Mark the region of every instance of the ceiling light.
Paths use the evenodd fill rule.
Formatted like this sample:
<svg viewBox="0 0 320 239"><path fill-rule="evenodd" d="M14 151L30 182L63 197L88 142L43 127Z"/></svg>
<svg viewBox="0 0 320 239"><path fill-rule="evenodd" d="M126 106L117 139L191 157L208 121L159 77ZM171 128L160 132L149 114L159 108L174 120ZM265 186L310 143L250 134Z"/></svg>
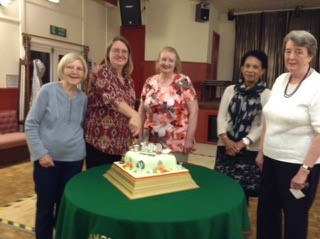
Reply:
<svg viewBox="0 0 320 239"><path fill-rule="evenodd" d="M12 0L0 0L0 5L5 6L7 6L12 3Z"/></svg>
<svg viewBox="0 0 320 239"><path fill-rule="evenodd" d="M59 0L47 0L54 3L59 3L61 1Z"/></svg>

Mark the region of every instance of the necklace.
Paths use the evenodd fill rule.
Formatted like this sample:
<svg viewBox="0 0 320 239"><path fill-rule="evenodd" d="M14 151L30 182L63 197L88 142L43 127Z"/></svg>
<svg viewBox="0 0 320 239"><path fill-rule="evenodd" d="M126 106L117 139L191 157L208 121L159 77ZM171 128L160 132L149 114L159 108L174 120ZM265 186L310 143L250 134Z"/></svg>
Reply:
<svg viewBox="0 0 320 239"><path fill-rule="evenodd" d="M284 95L285 98L289 98L297 92L297 91L300 87L303 81L305 80L309 73L310 69L310 64L307 72L303 78L296 87L292 93L288 94L287 92L289 84L292 78L291 74L290 77L290 78L285 88Z"/></svg>

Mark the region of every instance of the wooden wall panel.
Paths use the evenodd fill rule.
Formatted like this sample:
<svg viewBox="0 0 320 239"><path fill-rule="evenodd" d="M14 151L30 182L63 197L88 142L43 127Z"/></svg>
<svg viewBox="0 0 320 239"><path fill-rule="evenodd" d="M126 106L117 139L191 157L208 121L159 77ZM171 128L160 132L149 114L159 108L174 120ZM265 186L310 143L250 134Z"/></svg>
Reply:
<svg viewBox="0 0 320 239"><path fill-rule="evenodd" d="M19 111L19 89L17 88L0 88L0 110L16 110L18 113Z"/></svg>
<svg viewBox="0 0 320 239"><path fill-rule="evenodd" d="M105 2L109 3L115 6L117 6L117 2L119 1L115 0L105 0Z"/></svg>
<svg viewBox="0 0 320 239"><path fill-rule="evenodd" d="M195 138L196 142L201 143L212 144L216 144L216 142L210 141L208 139L209 121L209 116L217 116L218 112L218 110L214 110L202 109L200 108L199 110L198 117L197 132L196 130Z"/></svg>

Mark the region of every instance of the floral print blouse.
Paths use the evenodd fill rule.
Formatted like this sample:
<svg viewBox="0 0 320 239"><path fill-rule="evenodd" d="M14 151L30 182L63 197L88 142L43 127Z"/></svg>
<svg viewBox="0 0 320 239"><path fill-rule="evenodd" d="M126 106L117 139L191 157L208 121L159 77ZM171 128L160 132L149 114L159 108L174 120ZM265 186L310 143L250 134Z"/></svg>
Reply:
<svg viewBox="0 0 320 239"><path fill-rule="evenodd" d="M129 149L130 135L130 131L128 125L129 119L123 114L118 112L117 109L120 102L125 102L134 109L135 99L136 101L135 95L133 78L127 78L124 85L120 81L115 73L110 68L103 64L97 73L92 73L89 78L87 94L88 98L88 104L86 120L84 125L85 131L85 141L102 152L107 154L122 155Z"/></svg>
<svg viewBox="0 0 320 239"><path fill-rule="evenodd" d="M146 120L144 126L144 140L155 143L161 143L164 148L169 148L174 152L183 152L186 135L188 127L188 115L187 103L196 99L196 92L189 77L182 74L175 74L173 81L168 87L162 87L158 85L159 75L155 75L147 79L143 88L141 96L141 103L146 111Z"/></svg>

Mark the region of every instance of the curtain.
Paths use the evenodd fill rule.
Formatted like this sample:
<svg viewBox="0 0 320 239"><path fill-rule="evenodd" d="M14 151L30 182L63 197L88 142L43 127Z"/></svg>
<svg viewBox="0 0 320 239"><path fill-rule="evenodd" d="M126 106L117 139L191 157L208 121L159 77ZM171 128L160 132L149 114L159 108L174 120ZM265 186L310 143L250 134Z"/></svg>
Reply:
<svg viewBox="0 0 320 239"><path fill-rule="evenodd" d="M271 88L275 80L281 73L285 72L283 52L282 51L282 45L285 35L292 30L306 30L313 34L317 40L319 40L320 34L320 9L315 9L311 10L305 10L299 13L292 11L273 12L254 14L238 15L235 22L236 30L236 42L234 52L234 61L233 80L234 82L238 80L240 76L240 58L249 50L257 49L262 50L267 54L269 66L265 78L267 82L268 88ZM320 71L319 52L318 50L316 55L312 60L311 65L315 70Z"/></svg>
<svg viewBox="0 0 320 239"><path fill-rule="evenodd" d="M255 49L260 49L261 35L260 31L262 30L261 25L261 14L251 14L249 15L241 15L237 16L235 24L236 24L235 45L234 63L233 76L233 82L237 82L241 77L240 64L242 56L248 51Z"/></svg>
<svg viewBox="0 0 320 239"><path fill-rule="evenodd" d="M262 44L261 50L267 54L268 58L268 68L265 77L267 85L270 90L275 80L280 74L284 72L284 61L282 52L282 48L283 38L285 37L287 30L287 23L286 25L288 13L286 12L270 12L268 13L263 13L261 17L262 17L263 21L263 28L261 40L261 46Z"/></svg>
<svg viewBox="0 0 320 239"><path fill-rule="evenodd" d="M290 12L289 28L288 32L292 30L305 30L311 32L318 41L318 46L319 48L320 26L320 9L317 9L313 10L306 10L298 14L294 12ZM317 53L314 57L311 63L311 67L312 67L319 72L320 68L319 61L319 51L317 51Z"/></svg>

